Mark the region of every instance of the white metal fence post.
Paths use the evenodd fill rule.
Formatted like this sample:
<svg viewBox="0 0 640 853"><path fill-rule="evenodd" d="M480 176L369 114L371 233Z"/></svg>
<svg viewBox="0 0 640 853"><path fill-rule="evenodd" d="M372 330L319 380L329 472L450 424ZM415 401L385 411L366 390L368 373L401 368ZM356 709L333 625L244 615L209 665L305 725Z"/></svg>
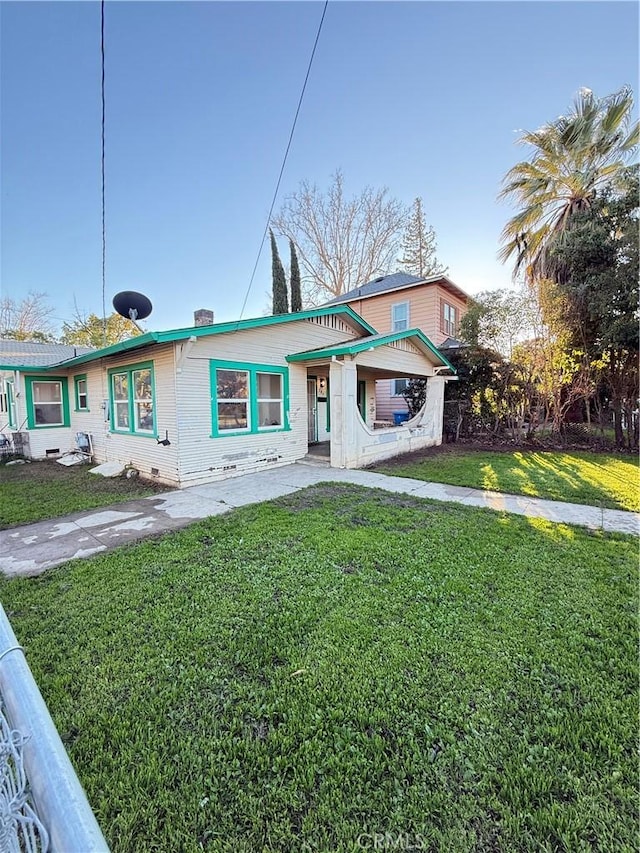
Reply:
<svg viewBox="0 0 640 853"><path fill-rule="evenodd" d="M31 672L4 610L0 604L0 693L10 726L23 736L22 759L31 794L33 809L48 832L51 853L109 853L109 849Z"/></svg>

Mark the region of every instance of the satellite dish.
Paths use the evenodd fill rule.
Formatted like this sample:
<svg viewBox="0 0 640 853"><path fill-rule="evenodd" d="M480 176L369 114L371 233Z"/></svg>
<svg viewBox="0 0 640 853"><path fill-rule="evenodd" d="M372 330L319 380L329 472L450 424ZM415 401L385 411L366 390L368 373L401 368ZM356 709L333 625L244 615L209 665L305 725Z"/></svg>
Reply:
<svg viewBox="0 0 640 853"><path fill-rule="evenodd" d="M134 322L144 319L149 316L152 310L152 302L143 294L132 291L124 291L118 293L114 296L112 304L118 314Z"/></svg>

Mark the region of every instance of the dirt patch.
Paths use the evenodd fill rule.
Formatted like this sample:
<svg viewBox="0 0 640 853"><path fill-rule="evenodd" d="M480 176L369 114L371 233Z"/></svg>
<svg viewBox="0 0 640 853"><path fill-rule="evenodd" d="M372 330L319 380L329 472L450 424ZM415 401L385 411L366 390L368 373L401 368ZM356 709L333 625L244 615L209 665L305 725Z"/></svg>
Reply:
<svg viewBox="0 0 640 853"><path fill-rule="evenodd" d="M5 485L15 482L46 486L72 483L86 492L125 494L131 493L133 499L143 489L146 494L172 491L171 487L143 477L129 479L123 476L110 478L106 478L90 474L90 470L96 465L90 464L67 467L59 464L55 460L28 462L20 464L2 466L2 478Z"/></svg>

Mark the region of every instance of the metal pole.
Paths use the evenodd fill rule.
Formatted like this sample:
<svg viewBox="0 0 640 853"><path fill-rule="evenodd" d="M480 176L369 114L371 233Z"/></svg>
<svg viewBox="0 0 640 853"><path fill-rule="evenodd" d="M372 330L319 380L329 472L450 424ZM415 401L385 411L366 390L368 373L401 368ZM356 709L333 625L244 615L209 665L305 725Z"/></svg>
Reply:
<svg viewBox="0 0 640 853"><path fill-rule="evenodd" d="M49 833L51 853L109 853L108 847L31 672L4 610L0 604L0 691L10 725L28 738L23 748L24 767L32 795L34 810Z"/></svg>

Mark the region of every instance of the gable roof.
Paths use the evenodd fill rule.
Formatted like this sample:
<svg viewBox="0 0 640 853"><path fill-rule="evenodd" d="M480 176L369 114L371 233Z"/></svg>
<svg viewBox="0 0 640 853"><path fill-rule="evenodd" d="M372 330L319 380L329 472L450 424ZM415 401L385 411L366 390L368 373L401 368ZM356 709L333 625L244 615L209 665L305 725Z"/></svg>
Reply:
<svg viewBox="0 0 640 853"><path fill-rule="evenodd" d="M340 315L351 323L357 332L370 335L377 332L348 305L336 305L292 313L237 321L158 332L148 332L102 349L92 350L85 354L64 358L54 362L5 363L4 353L0 350L0 368L27 369L35 368L45 370L73 367L109 356L140 349L152 345L212 335L237 332L246 329L257 328L331 315Z"/></svg>
<svg viewBox="0 0 640 853"><path fill-rule="evenodd" d="M334 356L355 354L408 338L424 353L435 355L442 365L448 368L455 374L455 369L442 353L438 350L422 331L418 329L410 329L399 332L383 334L376 334L342 343L307 351L292 354L286 357L288 362L294 362L307 361Z"/></svg>
<svg viewBox="0 0 640 853"><path fill-rule="evenodd" d="M372 297L381 294L418 286L439 284L451 293L466 302L470 297L450 279L446 275L440 274L428 277L418 277L402 272L398 272L385 276L381 276L329 301L326 305L336 305Z"/></svg>
<svg viewBox="0 0 640 853"><path fill-rule="evenodd" d="M37 367L56 364L74 357L95 351L92 347L35 342L0 338L0 361L5 367L18 366L33 366Z"/></svg>

